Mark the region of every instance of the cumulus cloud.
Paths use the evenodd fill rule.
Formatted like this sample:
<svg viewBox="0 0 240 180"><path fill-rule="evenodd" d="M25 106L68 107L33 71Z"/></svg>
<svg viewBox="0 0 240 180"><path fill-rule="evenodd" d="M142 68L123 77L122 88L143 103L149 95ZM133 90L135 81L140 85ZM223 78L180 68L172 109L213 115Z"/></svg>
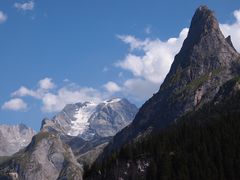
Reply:
<svg viewBox="0 0 240 180"><path fill-rule="evenodd" d="M103 100L103 95L97 90L93 88L89 88L85 87L84 88L72 89L66 87L62 87L64 88L59 89L57 93L47 93L43 96L42 101L43 105L42 107L42 111L47 112L53 112L60 111L66 104L70 104L72 103L89 101L97 103Z"/></svg>
<svg viewBox="0 0 240 180"><path fill-rule="evenodd" d="M135 99L135 100L142 101L146 100L148 98L159 89L160 85L163 81L169 70L174 59L174 57L179 51L182 45L182 44L188 33L188 28L185 28L180 32L178 37L169 38L168 40L164 41L157 39L151 39L147 38L142 40L130 35L118 35L118 38L130 47L128 52L122 60L118 61L115 65L120 68L130 72L133 75L121 85L121 90L124 94L129 95Z"/></svg>
<svg viewBox="0 0 240 180"><path fill-rule="evenodd" d="M240 52L240 8L239 10L235 10L233 13L235 20L235 22L231 24L226 24L228 23L222 24L220 24L220 27L225 37L228 37L226 36L231 35L233 44L237 51Z"/></svg>
<svg viewBox="0 0 240 180"><path fill-rule="evenodd" d="M30 89L24 86L22 86L16 91L11 94L12 97L22 97L29 96L39 99L41 99L44 95L46 93L51 89L53 89L55 86L55 84L53 83L51 78L46 77L46 78L43 79L38 82L38 88L36 90Z"/></svg>
<svg viewBox="0 0 240 180"><path fill-rule="evenodd" d="M122 41L130 46L130 52L126 55L124 59L120 61L115 65L129 71L136 77L140 77L144 79L153 83L161 83L164 79L169 70L175 56L180 49L182 44L188 33L188 29L184 28L180 33L178 38L171 38L166 41L162 41L159 39L151 40L149 39L141 40L129 35L125 36L118 36ZM138 52L138 51L142 52L140 56Z"/></svg>
<svg viewBox="0 0 240 180"><path fill-rule="evenodd" d="M103 85L103 86L108 92L113 93L121 91L121 89L119 85L112 81L109 81L109 82Z"/></svg>
<svg viewBox="0 0 240 180"><path fill-rule="evenodd" d="M80 87L73 83L68 80L66 85L60 88L55 91L53 88L56 87L51 78L44 78L37 83L38 85L36 89L31 89L24 86L22 86L16 91L11 94L12 97L31 97L35 99L40 100L42 104L41 110L44 112L56 112L62 110L63 107L67 104L81 102L89 101L98 103L99 102L105 98L105 93L99 91L93 88L87 87Z"/></svg>
<svg viewBox="0 0 240 180"><path fill-rule="evenodd" d="M52 79L47 77L48 78L45 78L39 81L39 87L42 89L46 90L54 88L55 85L52 81Z"/></svg>
<svg viewBox="0 0 240 180"><path fill-rule="evenodd" d="M0 23L3 23L7 20L7 16L4 12L0 11Z"/></svg>
<svg viewBox="0 0 240 180"><path fill-rule="evenodd" d="M33 10L35 5L34 1L28 1L30 2L18 3L14 3L14 7L20 10L24 11Z"/></svg>
<svg viewBox="0 0 240 180"><path fill-rule="evenodd" d="M11 94L12 97L22 97L26 96L39 97L38 93L36 91L29 89L24 86L21 86L19 89Z"/></svg>
<svg viewBox="0 0 240 180"><path fill-rule="evenodd" d="M234 13L233 13L238 23L240 23L240 8L239 10L235 10Z"/></svg>
<svg viewBox="0 0 240 180"><path fill-rule="evenodd" d="M22 99L18 98L13 98L15 99L12 99L6 102L2 105L2 109L7 110L20 111L25 110L27 109L27 105Z"/></svg>

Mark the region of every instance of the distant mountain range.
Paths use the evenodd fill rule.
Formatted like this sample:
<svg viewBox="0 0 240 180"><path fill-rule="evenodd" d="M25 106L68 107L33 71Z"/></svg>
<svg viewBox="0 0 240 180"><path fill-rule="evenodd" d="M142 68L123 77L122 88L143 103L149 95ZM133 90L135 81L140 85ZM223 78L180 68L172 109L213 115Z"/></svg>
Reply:
<svg viewBox="0 0 240 180"><path fill-rule="evenodd" d="M35 135L29 145L12 156L4 159L2 165L0 165L0 174L3 177L9 177L9 173L16 173L20 179L28 180L49 179L74 179L78 180L82 178L83 166L91 165L114 135L123 128L130 124L134 118L138 110L138 108L125 99L118 98L114 98L102 102L98 104L90 102L71 104L66 105L64 109L51 119L45 118L42 122L42 126L40 132ZM9 141L6 138L6 143Z"/></svg>
<svg viewBox="0 0 240 180"><path fill-rule="evenodd" d="M11 155L15 153L21 149L25 147L30 143L32 138L36 133L33 129L30 128L23 124L18 124L20 125L0 125L0 156L7 156Z"/></svg>

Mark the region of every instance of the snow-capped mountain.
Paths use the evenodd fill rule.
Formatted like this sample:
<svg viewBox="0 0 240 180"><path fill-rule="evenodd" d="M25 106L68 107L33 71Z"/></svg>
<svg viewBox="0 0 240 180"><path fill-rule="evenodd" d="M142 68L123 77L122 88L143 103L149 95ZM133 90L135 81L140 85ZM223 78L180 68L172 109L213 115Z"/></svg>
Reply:
<svg viewBox="0 0 240 180"><path fill-rule="evenodd" d="M86 141L92 140L94 136L104 137L108 137L113 136L120 130L129 124L133 119L138 110L138 109L135 105L131 104L128 100L119 98L115 98L108 100L104 101L98 104L91 102L78 103L74 104L70 104L66 105L64 109L59 113L51 120L47 119L43 120L42 129L50 131L55 131L63 135L78 137L80 137Z"/></svg>
<svg viewBox="0 0 240 180"><path fill-rule="evenodd" d="M70 146L73 152L77 159L80 164L85 164L91 165L115 134L131 123L135 116L138 110L136 106L125 99L119 98L114 98L112 99L103 101L99 103L89 102L70 104L66 105L63 110L51 119L44 119L42 122L41 132L47 132L59 136L64 143Z"/></svg>
<svg viewBox="0 0 240 180"><path fill-rule="evenodd" d="M20 125L0 125L0 156L7 156L11 155L15 153L21 149L25 147L30 143L32 138L35 134L35 131L32 129L23 124L18 124Z"/></svg>

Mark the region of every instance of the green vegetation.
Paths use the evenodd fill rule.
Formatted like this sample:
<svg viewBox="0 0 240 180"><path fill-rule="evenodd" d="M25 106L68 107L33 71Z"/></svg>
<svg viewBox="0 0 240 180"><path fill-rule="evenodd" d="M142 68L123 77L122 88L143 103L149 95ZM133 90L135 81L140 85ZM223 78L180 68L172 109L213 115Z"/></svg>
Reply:
<svg viewBox="0 0 240 180"><path fill-rule="evenodd" d="M185 91L190 90L195 90L199 88L204 82L207 82L207 80L214 77L219 74L222 70L221 68L217 69L216 69L201 76L195 79L188 84L182 88L176 91L175 94L179 94Z"/></svg>

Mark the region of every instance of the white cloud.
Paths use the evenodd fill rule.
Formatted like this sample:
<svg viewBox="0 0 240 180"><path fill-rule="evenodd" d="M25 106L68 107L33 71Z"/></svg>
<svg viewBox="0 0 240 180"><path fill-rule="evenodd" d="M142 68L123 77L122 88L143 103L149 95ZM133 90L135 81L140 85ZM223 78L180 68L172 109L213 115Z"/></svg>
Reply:
<svg viewBox="0 0 240 180"><path fill-rule="evenodd" d="M103 100L103 96L98 90L91 88L87 88L87 87L76 89L71 89L66 87L62 87L64 88L59 89L57 93L47 93L43 96L42 101L43 105L42 107L42 111L47 112L56 112L62 110L65 105L68 104L74 103L81 102L89 101L97 103Z"/></svg>
<svg viewBox="0 0 240 180"><path fill-rule="evenodd" d="M1 11L0 12L0 23L4 23L7 19L7 15L5 14Z"/></svg>
<svg viewBox="0 0 240 180"><path fill-rule="evenodd" d="M132 98L134 101L141 102L145 100L150 98L153 94L154 93L159 89L159 84L157 83L153 83L149 81L137 78L133 78L135 79L129 79L124 82L123 89L123 93Z"/></svg>
<svg viewBox="0 0 240 180"><path fill-rule="evenodd" d="M228 37L226 36L231 35L232 39L231 37L234 46L239 53L240 51L240 8L239 10L235 10L233 14L235 18L235 22L231 24L220 24L220 27L225 37Z"/></svg>
<svg viewBox="0 0 240 180"><path fill-rule="evenodd" d="M55 85L52 81L52 79L47 77L48 78L45 78L39 81L39 87L42 89L46 90L54 88Z"/></svg>
<svg viewBox="0 0 240 180"><path fill-rule="evenodd" d="M183 42L187 35L189 29L184 28L180 33L178 38L171 38L166 41L162 41L158 39L152 40L149 39L141 40L138 39L133 36L118 36L121 40L130 46L130 51L125 58L117 63L117 66L129 71L137 78L142 78L153 83L157 83L160 84L164 79L169 70L172 63L175 55L177 54L181 47ZM140 51L144 55L139 55L139 53L135 53L135 51Z"/></svg>
<svg viewBox="0 0 240 180"><path fill-rule="evenodd" d="M121 89L119 85L114 82L110 81L109 82L103 85L103 86L108 92L113 93L121 91Z"/></svg>
<svg viewBox="0 0 240 180"><path fill-rule="evenodd" d="M117 39L118 38L124 42L125 43L129 45L130 45L130 49L131 51L135 49L139 49L145 45L146 44L145 41L142 41L138 39L133 36L129 35L117 35Z"/></svg>
<svg viewBox="0 0 240 180"><path fill-rule="evenodd" d="M35 5L34 1L30 1L28 2L20 3L16 3L15 2L14 7L20 10L26 11L29 10L33 10Z"/></svg>
<svg viewBox="0 0 240 180"><path fill-rule="evenodd" d="M132 74L132 78L126 79L124 83L119 88L123 94L131 98L136 101L141 102L151 97L159 88L170 68L175 56L179 51L185 38L187 37L188 32L188 28L184 28L180 33L178 37L170 38L166 41L164 41L157 39L152 40L147 38L148 39L141 40L133 36L129 35L118 35L117 37L129 46L130 48L124 59L121 60L116 63L116 66L128 71Z"/></svg>
<svg viewBox="0 0 240 180"><path fill-rule="evenodd" d="M22 86L16 91L11 94L12 97L32 97L36 99L36 100L40 100L42 104L41 110L44 112L56 112L62 110L63 107L67 104L81 102L89 101L94 102L99 102L105 98L105 93L97 90L93 88L85 87L80 87L73 83L68 80L64 83L68 83L62 87L57 90L52 88L56 87L54 83L53 83L51 78L44 78L38 82L38 88L34 90L35 89L30 89L24 86Z"/></svg>
<svg viewBox="0 0 240 180"><path fill-rule="evenodd" d="M182 44L188 33L188 28L184 28L180 33L178 37L170 38L168 40L164 41L157 39L152 40L147 38L148 39L141 40L133 36L129 35L118 35L118 38L128 45L130 47L129 51L124 58L116 63L116 66L130 72L133 76L126 80L121 86L121 92L127 96L131 97L137 101L143 101L151 97L159 88L170 68L175 56L179 51L182 45Z"/></svg>
<svg viewBox="0 0 240 180"><path fill-rule="evenodd" d="M234 13L233 13L235 17L239 24L240 22L240 8L239 10L235 10Z"/></svg>
<svg viewBox="0 0 240 180"><path fill-rule="evenodd" d="M41 99L44 95L45 94L51 89L53 89L55 86L55 84L53 83L51 78L46 77L46 78L43 79L38 82L38 88L35 90L30 89L24 86L22 86L16 91L11 94L12 97L22 97L29 96L39 99Z"/></svg>
<svg viewBox="0 0 240 180"><path fill-rule="evenodd" d="M29 89L24 86L21 86L19 89L11 94L12 97L22 97L26 96L39 97L37 92Z"/></svg>
<svg viewBox="0 0 240 180"><path fill-rule="evenodd" d="M25 110L27 109L27 105L22 99L18 98L13 98L15 99L12 99L6 102L2 105L2 109L6 110L10 110L17 111Z"/></svg>

